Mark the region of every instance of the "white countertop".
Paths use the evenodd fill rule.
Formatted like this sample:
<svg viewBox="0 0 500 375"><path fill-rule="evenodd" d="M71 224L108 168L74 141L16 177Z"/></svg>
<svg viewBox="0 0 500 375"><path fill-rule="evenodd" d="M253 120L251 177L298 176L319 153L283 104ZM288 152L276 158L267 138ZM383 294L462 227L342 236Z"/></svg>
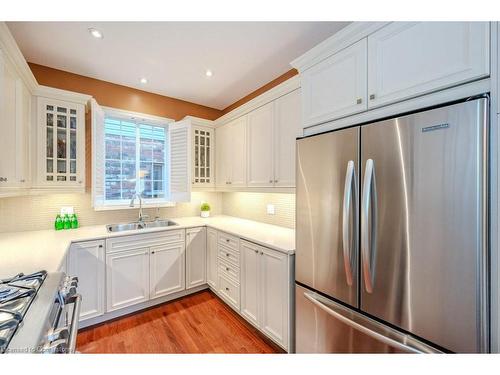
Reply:
<svg viewBox="0 0 500 375"><path fill-rule="evenodd" d="M203 226L211 227L288 254L294 254L295 248L295 231L292 229L229 216L217 216L209 218L194 217L172 218L179 225L163 228L156 228L126 231L118 233L108 233L105 225L85 226L77 229L56 231L49 230L0 233L0 278L7 278L21 272L25 274L43 269L50 272L57 271L61 266L71 243L76 242L153 232Z"/></svg>

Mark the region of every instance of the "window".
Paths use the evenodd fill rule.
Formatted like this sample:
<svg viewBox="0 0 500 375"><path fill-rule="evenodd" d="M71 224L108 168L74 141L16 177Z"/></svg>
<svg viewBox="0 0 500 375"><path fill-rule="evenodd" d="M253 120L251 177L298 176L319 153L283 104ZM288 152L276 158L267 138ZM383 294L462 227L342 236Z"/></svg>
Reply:
<svg viewBox="0 0 500 375"><path fill-rule="evenodd" d="M167 143L167 131L165 127L133 122L129 120L106 116L104 121L105 127L105 201L113 201L130 200L136 193L140 193L145 198L164 198L168 195L166 189L168 185L166 169Z"/></svg>
<svg viewBox="0 0 500 375"><path fill-rule="evenodd" d="M96 210L107 209L128 208L130 200L136 193L142 196L144 205L161 205L190 200L190 127L187 121L174 122L168 119L107 108L103 109L92 99L92 143L93 147L92 162L92 185L93 205Z"/></svg>

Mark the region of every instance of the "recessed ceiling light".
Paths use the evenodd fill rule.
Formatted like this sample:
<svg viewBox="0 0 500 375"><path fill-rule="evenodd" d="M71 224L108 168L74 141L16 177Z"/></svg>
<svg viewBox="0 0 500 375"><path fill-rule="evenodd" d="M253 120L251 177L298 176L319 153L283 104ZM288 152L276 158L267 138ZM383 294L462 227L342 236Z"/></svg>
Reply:
<svg viewBox="0 0 500 375"><path fill-rule="evenodd" d="M205 74L206 74L207 77L212 77L213 74L211 70L209 69L207 69Z"/></svg>
<svg viewBox="0 0 500 375"><path fill-rule="evenodd" d="M145 78L141 78L140 81L142 84L147 84L148 80Z"/></svg>
<svg viewBox="0 0 500 375"><path fill-rule="evenodd" d="M103 36L102 32L94 28L88 28L89 32L94 38L101 39L103 38Z"/></svg>

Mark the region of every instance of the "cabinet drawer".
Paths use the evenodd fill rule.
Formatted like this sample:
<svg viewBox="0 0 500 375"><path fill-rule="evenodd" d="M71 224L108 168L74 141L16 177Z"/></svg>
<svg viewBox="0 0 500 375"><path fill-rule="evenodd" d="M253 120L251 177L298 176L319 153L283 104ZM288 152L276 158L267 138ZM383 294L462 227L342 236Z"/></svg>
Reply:
<svg viewBox="0 0 500 375"><path fill-rule="evenodd" d="M227 247L239 253L239 238L219 231L218 234L218 243Z"/></svg>
<svg viewBox="0 0 500 375"><path fill-rule="evenodd" d="M239 310L240 304L240 293L239 284L233 281L229 278L223 275L219 274L219 292L221 296L225 300L236 309Z"/></svg>
<svg viewBox="0 0 500 375"><path fill-rule="evenodd" d="M239 267L232 264L232 263L228 262L224 259L220 259L218 266L219 270L219 274L224 274L222 275L227 276L239 282L240 278L240 272Z"/></svg>
<svg viewBox="0 0 500 375"><path fill-rule="evenodd" d="M239 253L235 252L234 250L227 247L219 244L218 249L218 258L230 262L239 267Z"/></svg>
<svg viewBox="0 0 500 375"><path fill-rule="evenodd" d="M185 229L180 229L178 230L171 230L146 234L130 235L121 236L108 239L106 245L106 254L133 249L140 247L149 247L177 243L185 241Z"/></svg>

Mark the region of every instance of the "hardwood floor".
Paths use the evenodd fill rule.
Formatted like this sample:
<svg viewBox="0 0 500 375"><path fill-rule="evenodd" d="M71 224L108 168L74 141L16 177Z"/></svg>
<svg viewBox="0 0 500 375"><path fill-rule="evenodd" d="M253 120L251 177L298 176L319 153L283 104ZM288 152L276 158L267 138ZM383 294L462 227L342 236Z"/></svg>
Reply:
<svg viewBox="0 0 500 375"><path fill-rule="evenodd" d="M210 291L204 291L154 307L145 311L80 331L77 338L77 351L84 353L283 353L282 349L265 338L255 329Z"/></svg>

